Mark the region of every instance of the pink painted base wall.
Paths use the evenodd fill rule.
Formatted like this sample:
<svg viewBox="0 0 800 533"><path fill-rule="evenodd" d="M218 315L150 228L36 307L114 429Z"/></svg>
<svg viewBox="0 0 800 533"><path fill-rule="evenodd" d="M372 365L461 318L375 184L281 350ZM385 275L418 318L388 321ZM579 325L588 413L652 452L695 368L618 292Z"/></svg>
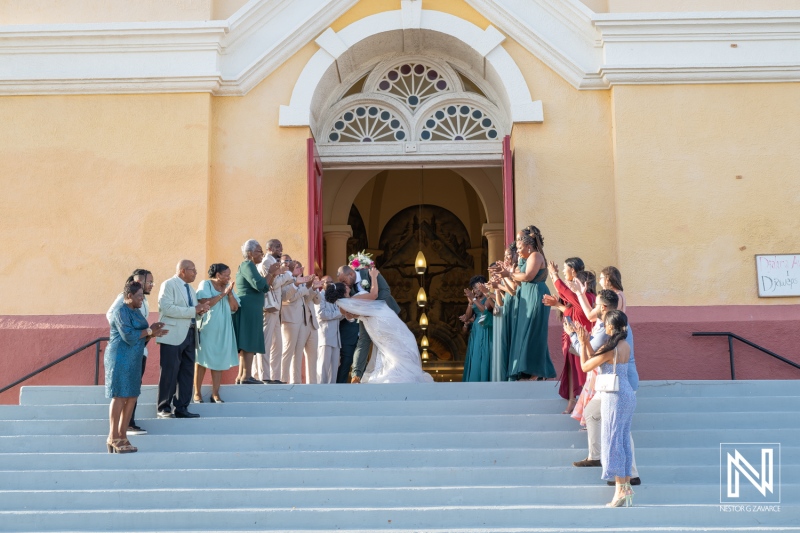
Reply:
<svg viewBox="0 0 800 533"><path fill-rule="evenodd" d="M637 366L641 378L647 380L681 379L730 380L728 345L725 337L713 338L692 337L691 333L697 331L731 331L800 364L800 306L795 305L779 306L643 307L628 309L634 333ZM0 388L95 338L109 335L108 326L104 315L57 315L53 316L0 316ZM734 341L737 379L800 379L800 370L791 367L739 342ZM27 381L24 385L89 385L94 383L95 349L91 348ZM556 370L560 373L563 363L560 345L561 328L552 314L549 335L550 350ZM157 384L159 372L159 350L155 341L148 345L150 354L144 384ZM16 404L19 397L19 386L0 395L0 404ZM223 383L232 383L236 375L236 368L223 373ZM103 383L102 351L99 382ZM152 313L151 321L157 320L157 314ZM210 372L204 381L210 384Z"/></svg>

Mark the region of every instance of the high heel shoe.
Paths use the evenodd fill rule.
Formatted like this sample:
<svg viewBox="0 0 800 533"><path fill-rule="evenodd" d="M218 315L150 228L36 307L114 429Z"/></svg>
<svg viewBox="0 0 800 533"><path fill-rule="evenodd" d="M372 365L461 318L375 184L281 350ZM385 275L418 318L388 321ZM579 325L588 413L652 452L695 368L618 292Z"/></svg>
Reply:
<svg viewBox="0 0 800 533"><path fill-rule="evenodd" d="M134 447L130 443L127 439L114 439L109 446L114 449L112 453L122 454L129 453L134 453L138 451L138 448Z"/></svg>
<svg viewBox="0 0 800 533"><path fill-rule="evenodd" d="M236 378L235 383L237 385L241 384L241 380L238 378Z"/></svg>
<svg viewBox="0 0 800 533"><path fill-rule="evenodd" d="M213 395L210 398L210 403L225 403L222 399L218 397L215 399Z"/></svg>
<svg viewBox="0 0 800 533"><path fill-rule="evenodd" d="M622 484L617 484L616 487L615 497L610 503L606 504L606 507L631 507L634 494L629 483Z"/></svg>
<svg viewBox="0 0 800 533"><path fill-rule="evenodd" d="M113 442L111 438L109 438L106 443L107 445L108 454L109 453L115 453L115 449L113 445Z"/></svg>
<svg viewBox="0 0 800 533"><path fill-rule="evenodd" d="M196 395L193 398L193 403L204 403L202 396Z"/></svg>

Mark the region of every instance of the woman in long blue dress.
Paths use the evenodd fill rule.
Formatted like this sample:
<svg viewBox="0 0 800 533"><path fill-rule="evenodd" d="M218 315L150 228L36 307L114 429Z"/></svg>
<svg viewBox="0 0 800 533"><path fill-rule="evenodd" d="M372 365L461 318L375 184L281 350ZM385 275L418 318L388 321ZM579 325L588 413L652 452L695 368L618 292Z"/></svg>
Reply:
<svg viewBox="0 0 800 533"><path fill-rule="evenodd" d="M492 350L492 326L493 322L491 302L480 293L479 285L486 282L486 278L482 276L474 276L470 281L470 288L464 291L470 303L467 312L467 318L474 314L475 318L469 338L462 381L467 382L489 382L490 374Z"/></svg>
<svg viewBox="0 0 800 533"><path fill-rule="evenodd" d="M626 339L628 332L626 315L622 311L614 310L605 314L604 323L609 340L595 352L591 348L589 331L582 327L576 328L581 346L581 365L584 373L598 368L601 375L616 373L619 385L618 391L599 392L602 396L601 462L603 467L602 478L607 481L614 480L616 485L615 496L607 506L612 507L631 506L633 494L630 483L633 460L631 441L631 424L636 405L636 397L628 378L628 365L630 360L631 348Z"/></svg>
<svg viewBox="0 0 800 533"><path fill-rule="evenodd" d="M106 445L109 453L129 453L136 452L137 448L132 446L127 437L127 431L132 413L141 389L142 370L142 360L144 356L144 348L149 338L164 335L169 332L163 328L163 323L157 322L149 326L139 310L143 304L144 296L142 285L133 281L126 284L123 292L124 304L114 312L110 326L110 340L104 353L105 381L105 396L111 399L109 416L110 430Z"/></svg>
<svg viewBox="0 0 800 533"><path fill-rule="evenodd" d="M543 237L536 226L530 226L517 233L516 247L519 255L519 272L504 271L504 277L509 277L519 283L512 327L509 353L508 378L512 380L548 379L557 376L549 354L548 341L548 325L550 310L542 302L543 296L550 294L546 284L547 274L546 262L543 253Z"/></svg>
<svg viewBox="0 0 800 533"><path fill-rule="evenodd" d="M219 395L222 372L238 365L237 345L233 327L232 314L238 310L239 300L233 291L234 285L231 281L231 270L226 264L216 263L210 266L208 273L210 279L202 280L196 293L200 303L207 303L211 309L199 319L197 323L199 341L197 345L194 382L194 403L203 403L201 392L206 369L211 370L212 384L211 403L224 403Z"/></svg>

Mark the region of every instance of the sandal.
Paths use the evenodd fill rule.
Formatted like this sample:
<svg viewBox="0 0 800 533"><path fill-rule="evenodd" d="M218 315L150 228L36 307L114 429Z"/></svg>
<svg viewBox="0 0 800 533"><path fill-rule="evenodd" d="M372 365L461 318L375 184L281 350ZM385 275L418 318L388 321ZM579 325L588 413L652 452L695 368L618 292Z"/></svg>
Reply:
<svg viewBox="0 0 800 533"><path fill-rule="evenodd" d="M121 454L128 453L134 453L138 451L138 448L134 447L130 443L127 439L116 439L111 442L111 447L113 447L113 453Z"/></svg>

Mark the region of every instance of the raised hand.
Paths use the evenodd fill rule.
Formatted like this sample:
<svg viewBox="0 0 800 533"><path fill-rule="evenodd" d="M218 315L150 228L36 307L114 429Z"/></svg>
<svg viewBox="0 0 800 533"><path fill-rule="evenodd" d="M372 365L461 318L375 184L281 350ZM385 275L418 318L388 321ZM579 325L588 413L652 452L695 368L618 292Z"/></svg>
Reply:
<svg viewBox="0 0 800 533"><path fill-rule="evenodd" d="M235 286L235 280L230 282L223 293L224 296L228 296L234 290Z"/></svg>
<svg viewBox="0 0 800 533"><path fill-rule="evenodd" d="M370 268L369 273L370 276L373 281L377 279L380 274L379 270L377 268L374 267Z"/></svg>
<svg viewBox="0 0 800 533"><path fill-rule="evenodd" d="M468 288L466 289L464 289L464 293L467 298L471 303L474 298L474 295L472 291Z"/></svg>
<svg viewBox="0 0 800 533"><path fill-rule="evenodd" d="M558 265L553 261L549 261L547 266L548 268L548 272L552 275L558 275Z"/></svg>
<svg viewBox="0 0 800 533"><path fill-rule="evenodd" d="M284 272L284 265L283 265L279 263L273 263L268 269L268 274L275 276L279 274Z"/></svg>
<svg viewBox="0 0 800 533"><path fill-rule="evenodd" d="M559 299L551 295L544 295L542 299L542 303L546 306L551 307L557 307L559 304Z"/></svg>
<svg viewBox="0 0 800 533"><path fill-rule="evenodd" d="M578 337L579 342L584 345L588 344L590 341L590 337L589 333L583 326L579 324L575 324L573 327Z"/></svg>

